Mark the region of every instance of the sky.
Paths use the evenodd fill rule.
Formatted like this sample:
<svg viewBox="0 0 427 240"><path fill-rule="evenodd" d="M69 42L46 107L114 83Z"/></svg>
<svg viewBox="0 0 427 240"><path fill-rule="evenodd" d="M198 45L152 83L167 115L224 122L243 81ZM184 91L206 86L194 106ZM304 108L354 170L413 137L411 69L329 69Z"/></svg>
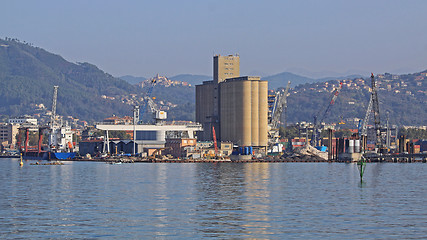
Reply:
<svg viewBox="0 0 427 240"><path fill-rule="evenodd" d="M353 1L331 0L279 0L275 1L223 0L166 1L122 0L40 0L2 0L0 7L0 38L10 37L31 43L48 51L57 54L72 62L88 62L96 65L104 71L117 77L127 75L151 77L158 73L169 77L180 74L193 74L212 75L212 55L240 54L241 75L256 75L267 76L287 71L310 77L324 77L336 75L382 73L408 73L427 70L427 0L363 0Z"/></svg>

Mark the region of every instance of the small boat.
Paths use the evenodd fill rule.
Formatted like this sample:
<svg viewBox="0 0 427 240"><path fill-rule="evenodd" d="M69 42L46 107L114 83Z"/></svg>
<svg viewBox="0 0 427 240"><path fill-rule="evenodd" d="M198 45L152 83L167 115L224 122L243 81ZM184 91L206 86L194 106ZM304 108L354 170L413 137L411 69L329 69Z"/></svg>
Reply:
<svg viewBox="0 0 427 240"><path fill-rule="evenodd" d="M108 164L122 164L122 162L108 162Z"/></svg>

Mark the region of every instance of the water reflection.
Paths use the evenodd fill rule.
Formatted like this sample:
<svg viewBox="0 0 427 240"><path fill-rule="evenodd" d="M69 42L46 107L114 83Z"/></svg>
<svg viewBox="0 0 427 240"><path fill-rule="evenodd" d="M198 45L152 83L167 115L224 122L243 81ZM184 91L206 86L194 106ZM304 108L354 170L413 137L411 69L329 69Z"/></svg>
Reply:
<svg viewBox="0 0 427 240"><path fill-rule="evenodd" d="M244 208L247 204L244 194L245 192L244 164L220 163L216 164L198 164L196 168L197 173L196 176L198 184L197 189L198 196L196 210L198 219L196 222L201 226L197 229L206 236L215 237L225 237L224 233L240 234L246 232L242 225L245 219Z"/></svg>
<svg viewBox="0 0 427 240"><path fill-rule="evenodd" d="M363 185L359 185L360 181L356 164L294 163L259 163L245 164L227 163L213 164L209 163L185 164L132 164L112 165L101 163L81 162L67 163L61 166L31 166L26 163L22 169L15 160L1 160L0 165L0 235L2 239L67 238L96 239L101 238L160 239L198 239L206 237L225 239L245 238L274 239L304 238L313 239L322 238L349 239L394 237L399 238L422 238L427 236L425 198L427 194L427 186L423 181L427 168L427 164L368 164Z"/></svg>
<svg viewBox="0 0 427 240"><path fill-rule="evenodd" d="M246 220L243 226L247 229L247 233L253 235L253 234L260 235L273 234L269 231L270 223L269 225L270 220L269 216L272 210L271 207L270 192L269 188L270 182L270 168L271 164L263 163L255 163L253 164L245 164L245 188L246 204L244 207L246 214Z"/></svg>

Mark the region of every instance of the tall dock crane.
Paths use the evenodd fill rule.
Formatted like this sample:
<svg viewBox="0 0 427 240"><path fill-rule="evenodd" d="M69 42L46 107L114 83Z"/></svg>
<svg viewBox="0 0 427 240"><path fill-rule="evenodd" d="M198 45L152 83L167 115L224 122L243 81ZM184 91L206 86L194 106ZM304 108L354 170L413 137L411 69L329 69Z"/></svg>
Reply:
<svg viewBox="0 0 427 240"><path fill-rule="evenodd" d="M286 89L284 90L279 91L276 95L275 101L273 107L271 121L270 123L272 128L275 129L277 128L281 118L282 114L284 110L287 106L287 97L289 90L291 82L289 80Z"/></svg>
<svg viewBox="0 0 427 240"><path fill-rule="evenodd" d="M159 106L152 100L156 98L151 98L151 94L156 83L156 81L159 77L159 75L156 76L158 77L152 78L149 82L149 86L147 91L144 97L143 96L144 102L144 103L141 108L141 110L139 114L137 119L139 120L138 123L141 122L145 112L147 111L147 109L154 115L155 123L157 124L161 124L167 117L167 112L160 110Z"/></svg>
<svg viewBox="0 0 427 240"><path fill-rule="evenodd" d="M156 78L154 78L150 81L150 85L147 91L145 99L146 100L144 104L141 108L141 110L139 116L139 121L142 121L142 119L148 105L150 105L148 99L151 99L151 94L156 83Z"/></svg>
<svg viewBox="0 0 427 240"><path fill-rule="evenodd" d="M52 107L51 122L50 124L52 129L54 127L56 118L56 112L57 98L58 90L59 86L54 86L53 98Z"/></svg>
<svg viewBox="0 0 427 240"><path fill-rule="evenodd" d="M372 98L372 105L374 114L374 118L376 137L376 147L380 150L382 149L381 130L380 122L379 103L378 99L377 90L374 74L372 72L371 75L371 79L372 95L371 100Z"/></svg>
<svg viewBox="0 0 427 240"><path fill-rule="evenodd" d="M311 141L311 145L316 146L318 146L320 135L319 128L320 130L320 124L322 123L330 109L334 104L342 88L342 82L340 82L338 88L335 89L331 96L331 100L330 102L324 111L320 118L319 117L322 112L322 109L320 109L318 113L314 116L314 123L312 137Z"/></svg>
<svg viewBox="0 0 427 240"><path fill-rule="evenodd" d="M270 131L269 132L269 138L270 142L277 142L277 140L279 136L279 131L278 129L280 120L282 115L285 110L286 113L287 103L287 98L290 87L291 82L289 80L285 90L281 90L276 93L276 94L271 112L271 116L269 120Z"/></svg>
<svg viewBox="0 0 427 240"><path fill-rule="evenodd" d="M55 133L57 132L56 119L56 112L57 100L58 90L59 86L54 86L53 96L52 103L52 109L50 126L49 143L49 150L56 149L58 144L58 140L56 135Z"/></svg>

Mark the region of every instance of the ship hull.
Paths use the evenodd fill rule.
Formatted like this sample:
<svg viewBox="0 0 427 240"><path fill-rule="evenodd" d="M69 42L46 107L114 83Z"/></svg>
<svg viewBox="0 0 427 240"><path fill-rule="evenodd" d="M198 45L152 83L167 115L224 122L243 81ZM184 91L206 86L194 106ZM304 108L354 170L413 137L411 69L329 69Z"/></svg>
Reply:
<svg viewBox="0 0 427 240"><path fill-rule="evenodd" d="M36 154L38 153L32 154L23 154L23 158L27 160L61 160L72 159L76 157L76 153L74 152L67 152L63 153L59 152L44 152L41 154Z"/></svg>

